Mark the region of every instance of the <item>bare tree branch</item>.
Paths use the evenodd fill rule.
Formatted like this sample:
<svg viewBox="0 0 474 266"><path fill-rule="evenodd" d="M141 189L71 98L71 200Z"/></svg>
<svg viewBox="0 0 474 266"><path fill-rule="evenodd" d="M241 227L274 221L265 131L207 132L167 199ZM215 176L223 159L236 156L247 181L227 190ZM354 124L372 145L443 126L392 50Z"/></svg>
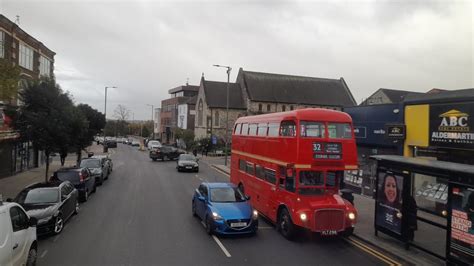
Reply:
<svg viewBox="0 0 474 266"><path fill-rule="evenodd" d="M128 119L130 115L130 111L126 106L119 104L114 111L114 116L119 120L120 120L124 121Z"/></svg>

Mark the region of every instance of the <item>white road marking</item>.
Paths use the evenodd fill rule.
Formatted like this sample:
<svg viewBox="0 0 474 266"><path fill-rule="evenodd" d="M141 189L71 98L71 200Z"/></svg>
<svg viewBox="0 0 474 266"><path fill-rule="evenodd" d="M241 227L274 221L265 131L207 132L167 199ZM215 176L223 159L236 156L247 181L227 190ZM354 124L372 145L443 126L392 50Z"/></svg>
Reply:
<svg viewBox="0 0 474 266"><path fill-rule="evenodd" d="M227 257L231 257L231 255L220 241L215 235L212 235L212 236L215 241L219 246L224 253Z"/></svg>
<svg viewBox="0 0 474 266"><path fill-rule="evenodd" d="M231 257L231 254L229 253L225 247L215 235L212 235L213 238L218 245L227 257ZM205 221L201 221L201 223L205 229L206 226L204 222Z"/></svg>
<svg viewBox="0 0 474 266"><path fill-rule="evenodd" d="M49 250L44 250L41 255L40 258L44 258L48 251Z"/></svg>

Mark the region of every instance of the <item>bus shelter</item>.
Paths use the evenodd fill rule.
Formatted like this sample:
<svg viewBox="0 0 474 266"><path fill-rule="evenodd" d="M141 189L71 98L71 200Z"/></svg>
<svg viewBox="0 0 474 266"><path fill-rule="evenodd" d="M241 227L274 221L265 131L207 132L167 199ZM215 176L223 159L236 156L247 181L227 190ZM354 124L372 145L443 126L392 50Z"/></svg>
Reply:
<svg viewBox="0 0 474 266"><path fill-rule="evenodd" d="M382 232L403 242L407 249L412 246L444 260L449 264L462 265L474 265L474 165L469 165L435 160L427 158L416 158L393 155L377 155L370 158L377 160L376 195L375 217L374 221L375 233Z"/></svg>

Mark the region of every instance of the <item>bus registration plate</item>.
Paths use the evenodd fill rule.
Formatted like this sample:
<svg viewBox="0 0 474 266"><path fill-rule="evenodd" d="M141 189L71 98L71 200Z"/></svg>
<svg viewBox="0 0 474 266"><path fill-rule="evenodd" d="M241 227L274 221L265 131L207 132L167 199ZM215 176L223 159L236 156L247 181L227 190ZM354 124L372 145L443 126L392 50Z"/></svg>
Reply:
<svg viewBox="0 0 474 266"><path fill-rule="evenodd" d="M328 236L332 236L337 235L337 231L335 230L323 230L325 231L321 231L321 235Z"/></svg>
<svg viewBox="0 0 474 266"><path fill-rule="evenodd" d="M245 222L238 222L236 223L231 223L231 225L230 223L231 227L243 227L247 225L247 223Z"/></svg>

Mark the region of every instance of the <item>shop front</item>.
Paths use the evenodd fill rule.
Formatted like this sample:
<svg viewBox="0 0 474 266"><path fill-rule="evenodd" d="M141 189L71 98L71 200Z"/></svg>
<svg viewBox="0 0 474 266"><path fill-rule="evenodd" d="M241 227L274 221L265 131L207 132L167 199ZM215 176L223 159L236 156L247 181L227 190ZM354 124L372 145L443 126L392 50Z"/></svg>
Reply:
<svg viewBox="0 0 474 266"><path fill-rule="evenodd" d="M401 155L402 151L404 134L398 137L388 136L392 129L391 125L401 125L403 122L403 109L401 105L397 104L385 104L381 105L359 106L346 108L343 110L352 116L357 146L359 169L345 172L344 183L345 187L350 189L355 193L373 197L376 186L376 162L368 158L374 155Z"/></svg>

